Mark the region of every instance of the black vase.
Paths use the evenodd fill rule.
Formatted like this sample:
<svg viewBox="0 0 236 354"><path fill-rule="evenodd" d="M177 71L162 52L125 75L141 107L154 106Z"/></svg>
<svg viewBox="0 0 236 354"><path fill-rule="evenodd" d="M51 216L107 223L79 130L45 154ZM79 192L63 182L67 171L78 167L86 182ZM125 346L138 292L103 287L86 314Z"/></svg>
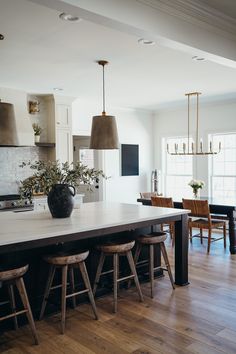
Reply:
<svg viewBox="0 0 236 354"><path fill-rule="evenodd" d="M52 215L52 217L57 218L65 218L70 216L74 206L74 202L73 198L75 194L75 189L74 187L67 184L55 184L50 191L47 198L49 209Z"/></svg>

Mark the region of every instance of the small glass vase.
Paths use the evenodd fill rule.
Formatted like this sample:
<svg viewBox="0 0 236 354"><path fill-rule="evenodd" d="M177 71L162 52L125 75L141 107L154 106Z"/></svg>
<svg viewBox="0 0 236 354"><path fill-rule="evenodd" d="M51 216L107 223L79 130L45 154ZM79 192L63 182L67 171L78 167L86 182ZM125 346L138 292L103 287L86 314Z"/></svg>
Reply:
<svg viewBox="0 0 236 354"><path fill-rule="evenodd" d="M199 199L200 197L200 189L193 189L193 199Z"/></svg>

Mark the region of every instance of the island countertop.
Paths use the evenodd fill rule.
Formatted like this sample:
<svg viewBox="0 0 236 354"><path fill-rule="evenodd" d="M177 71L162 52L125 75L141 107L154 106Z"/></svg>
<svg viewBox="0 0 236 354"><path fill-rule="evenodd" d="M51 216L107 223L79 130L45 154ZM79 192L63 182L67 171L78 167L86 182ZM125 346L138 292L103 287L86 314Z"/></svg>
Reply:
<svg viewBox="0 0 236 354"><path fill-rule="evenodd" d="M164 219L174 218L187 213L187 211L174 209L151 207L131 204L104 202L96 202L90 203L82 204L80 208L73 210L71 217L60 219L52 218L50 211L34 212L36 211L22 212L6 212L0 214L0 253L3 247L9 246L14 244L26 246L27 242L29 247L34 246L33 243L38 242L39 246L45 244L50 244L66 240L62 237L67 235L67 241L92 237L127 230L159 223Z"/></svg>

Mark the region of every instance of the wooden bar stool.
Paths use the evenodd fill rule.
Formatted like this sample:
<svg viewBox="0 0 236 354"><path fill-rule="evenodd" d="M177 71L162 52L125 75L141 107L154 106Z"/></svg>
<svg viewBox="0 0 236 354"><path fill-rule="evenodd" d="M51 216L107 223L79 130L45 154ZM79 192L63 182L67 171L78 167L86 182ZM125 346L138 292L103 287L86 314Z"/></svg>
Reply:
<svg viewBox="0 0 236 354"><path fill-rule="evenodd" d="M132 254L131 249L134 247L135 241L125 242L99 245L97 248L101 253L97 270L94 284L93 293L95 295L98 283L99 285L100 276L106 274L113 273L113 287L114 299L113 312L116 313L117 311L117 302L118 284L123 281L129 280L130 279L134 279L139 295L140 301L143 302L143 297L140 286ZM119 256L126 256L131 270L131 275L119 278ZM106 255L107 256L113 256L113 269L103 272L102 271Z"/></svg>
<svg viewBox="0 0 236 354"><path fill-rule="evenodd" d="M135 264L137 264L140 253L143 245L147 245L149 248L149 274L151 289L151 298L153 298L154 286L154 271L160 269L168 271L168 273L172 286L173 289L175 289L174 281L173 278L170 265L168 258L164 241L166 240L167 236L165 233L161 232L154 232L152 233L147 235L139 236L137 240L137 245L135 253L134 260ZM160 247L162 255L164 259L165 265L166 268L161 267L163 266L154 267L154 245L155 245L160 243Z"/></svg>
<svg viewBox="0 0 236 354"><path fill-rule="evenodd" d="M22 267L14 269L3 271L0 272L0 281L7 284L12 312L11 314L1 317L0 318L0 322L9 318L13 318L14 322L15 329L19 328L18 327L17 316L25 313L28 319L29 323L34 339L35 344L38 344L38 337L36 331L35 325L31 309L26 290L23 278L23 275L28 271L28 265ZM24 308L23 310L16 311L15 297L14 292L14 284L17 288Z"/></svg>
<svg viewBox="0 0 236 354"><path fill-rule="evenodd" d="M40 315L40 320L43 318L50 291L57 288L62 288L61 295L61 331L63 335L65 331L66 300L68 298L72 298L73 307L75 308L76 305L75 296L85 293L88 293L89 299L94 313L95 319L98 319L98 316L93 294L90 283L85 263L85 259L89 256L89 251L81 253L72 255L61 255L47 256L44 258L46 262L50 264L49 274L44 295ZM79 267L86 289L79 291L75 291L74 276L74 267ZM54 276L57 268L61 269L62 273L62 284L56 286L52 286ZM68 272L69 271L70 282L72 293L67 295L67 280Z"/></svg>

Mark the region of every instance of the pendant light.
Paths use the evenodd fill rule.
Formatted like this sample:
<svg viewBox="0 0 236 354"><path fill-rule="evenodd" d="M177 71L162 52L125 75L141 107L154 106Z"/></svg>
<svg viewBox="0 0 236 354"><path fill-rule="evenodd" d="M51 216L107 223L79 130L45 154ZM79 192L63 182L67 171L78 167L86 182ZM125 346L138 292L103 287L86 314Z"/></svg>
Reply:
<svg viewBox="0 0 236 354"><path fill-rule="evenodd" d="M118 149L119 142L118 141L118 136L116 123L115 116L111 116L106 114L105 107L105 89L104 70L104 66L108 64L108 62L104 60L99 60L97 63L102 66L103 70L103 110L102 114L97 116L93 116L91 135L90 144L90 149L102 150L103 149Z"/></svg>
<svg viewBox="0 0 236 354"><path fill-rule="evenodd" d="M204 151L203 148L203 143L201 139L199 142L199 98L200 92L190 92L192 93L187 93L184 95L188 97L188 131L187 144L183 142L183 146L179 151L179 147L178 144L174 144L174 151L170 152L169 150L169 146L167 143L167 153L171 155L213 155L218 154L221 150L221 142L219 142L219 145L218 150L213 150L212 143L211 141L209 144L209 150ZM196 141L191 143L191 147L190 144L190 98L196 96Z"/></svg>
<svg viewBox="0 0 236 354"><path fill-rule="evenodd" d="M16 127L16 122L13 104L1 102L1 99L0 101L0 146L18 146L19 144L17 132Z"/></svg>

